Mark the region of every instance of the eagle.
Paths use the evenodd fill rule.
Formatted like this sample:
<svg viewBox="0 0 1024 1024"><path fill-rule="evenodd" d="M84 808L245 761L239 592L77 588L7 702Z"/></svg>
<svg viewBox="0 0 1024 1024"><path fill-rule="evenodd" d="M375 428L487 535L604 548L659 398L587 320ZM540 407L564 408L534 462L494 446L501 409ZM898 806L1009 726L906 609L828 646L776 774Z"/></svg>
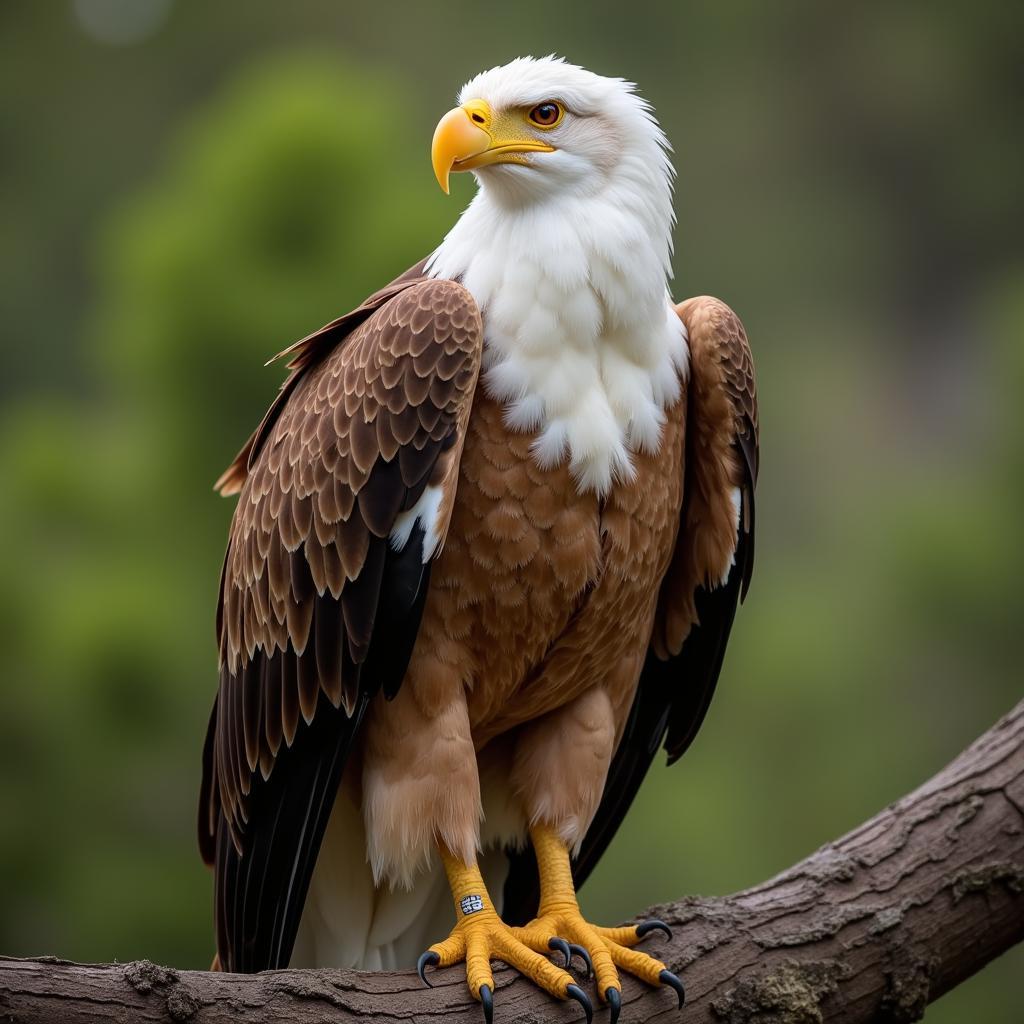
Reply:
<svg viewBox="0 0 1024 1024"><path fill-rule="evenodd" d="M674 304L670 294L674 173L667 139L635 85L552 58L521 58L473 77L433 133L431 164L444 192L452 172L472 172L479 186L471 203L432 254L342 316L281 352L290 372L266 415L216 485L223 495L238 495L222 570L217 615L219 685L205 742L199 816L200 852L214 871L216 968L236 972L307 966L420 971L464 963L468 988L490 1022L495 998L491 960L501 960L558 999L575 999L592 1016L583 970L615 1022L621 1006L621 971L684 995L681 979L636 945L664 922L606 928L584 919L576 894L618 830L660 746L675 762L691 744L712 699L738 602L745 596L753 565L758 422L752 358L743 326L727 304L707 296Z"/></svg>

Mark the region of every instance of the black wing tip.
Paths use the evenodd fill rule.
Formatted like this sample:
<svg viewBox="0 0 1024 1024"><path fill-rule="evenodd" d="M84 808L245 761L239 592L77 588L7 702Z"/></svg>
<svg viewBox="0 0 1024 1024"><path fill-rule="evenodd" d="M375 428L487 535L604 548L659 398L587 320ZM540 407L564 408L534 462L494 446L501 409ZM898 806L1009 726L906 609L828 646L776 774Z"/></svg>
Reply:
<svg viewBox="0 0 1024 1024"><path fill-rule="evenodd" d="M748 423L747 433L738 440L735 446L739 448L739 452L746 469L746 478L741 492L745 506L742 511L741 530L737 540L737 560L742 566L743 573L739 599L741 604L745 601L753 574L754 562L756 505L755 494L759 463L759 449L757 445L753 425Z"/></svg>

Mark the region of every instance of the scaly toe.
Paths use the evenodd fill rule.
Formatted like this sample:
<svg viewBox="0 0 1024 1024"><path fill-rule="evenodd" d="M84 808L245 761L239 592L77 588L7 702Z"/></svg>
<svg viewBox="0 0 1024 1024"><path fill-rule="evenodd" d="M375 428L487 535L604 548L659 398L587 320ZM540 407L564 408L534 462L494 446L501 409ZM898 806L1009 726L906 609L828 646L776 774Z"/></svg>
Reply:
<svg viewBox="0 0 1024 1024"><path fill-rule="evenodd" d="M552 935L544 945L565 955L562 936L568 936L568 949L571 955L580 957L586 966L587 977L594 975L603 1001L608 1003L612 1020L616 1020L621 1012L621 989L618 971L625 971L654 988L662 985L672 988L682 1001L684 993L683 983L662 961L641 950L633 948L640 940L656 931L671 937L671 928L661 920L653 919L634 925L609 928L592 925L577 911L559 911L540 917L521 929L514 929L514 935L531 948L543 948L540 935Z"/></svg>
<svg viewBox="0 0 1024 1024"><path fill-rule="evenodd" d="M644 952L610 943L606 946L611 958L616 967L629 973L652 986L657 987L660 982L660 974L667 969L664 963Z"/></svg>
<svg viewBox="0 0 1024 1024"><path fill-rule="evenodd" d="M566 998L567 988L573 984L574 978L568 972L552 963L548 957L533 950L507 933L495 937L493 956L501 960L531 980L550 995L562 999Z"/></svg>
<svg viewBox="0 0 1024 1024"><path fill-rule="evenodd" d="M663 921L656 919L649 919L634 925L614 927L602 927L594 926L594 931L606 940L628 948L634 946L653 931L661 931L670 941L672 937L671 928Z"/></svg>
<svg viewBox="0 0 1024 1024"><path fill-rule="evenodd" d="M616 967L655 987L662 985L672 988L678 996L680 1009L684 1006L685 990L682 981L659 960L643 952L609 943L608 950Z"/></svg>
<svg viewBox="0 0 1024 1024"><path fill-rule="evenodd" d="M524 927L510 930L516 939L531 949L544 951L556 948L564 953L562 943L565 942L571 956L578 956L584 964L587 978L594 976L602 1001L607 990L619 991L621 987L614 956L615 949L625 954L631 952L606 938L600 929L590 925L575 908L545 913ZM656 970L644 979L656 985L657 970L664 969L665 965L659 963ZM647 955L637 953L637 957L654 964ZM629 928L630 935L635 941L635 928Z"/></svg>
<svg viewBox="0 0 1024 1024"><path fill-rule="evenodd" d="M612 954L612 948L582 917L574 918L567 917L560 922L562 930L568 933L574 944L585 950L588 972L593 974L599 993L603 993L610 988L620 989L620 982Z"/></svg>
<svg viewBox="0 0 1024 1024"><path fill-rule="evenodd" d="M555 936L550 944L546 940L541 947L543 954L520 940L515 930L505 925L494 912L478 912L461 920L447 939L432 946L419 957L417 968L420 978L429 985L427 969L431 967L448 967L461 962L465 963L466 981L471 993L481 1004L486 1022L491 1021L495 989L491 964L492 960L500 960L532 981L550 995L559 999L571 998L566 992L574 982L574 977L549 959L552 949L568 963L572 955L567 942Z"/></svg>

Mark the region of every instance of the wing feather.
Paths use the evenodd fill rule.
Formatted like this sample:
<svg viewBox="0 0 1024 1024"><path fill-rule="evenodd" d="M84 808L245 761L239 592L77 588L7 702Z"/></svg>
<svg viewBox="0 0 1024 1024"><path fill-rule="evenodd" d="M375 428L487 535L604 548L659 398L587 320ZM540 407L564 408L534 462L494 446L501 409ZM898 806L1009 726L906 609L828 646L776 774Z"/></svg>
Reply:
<svg viewBox="0 0 1024 1024"><path fill-rule="evenodd" d="M204 756L199 838L204 857L214 862L218 953L223 969L245 972L287 966L311 873L349 749L370 698L380 689L393 696L405 672L419 626L429 570L421 528L399 553L387 540L401 511L411 508L428 482L447 490L455 486L458 455L479 371L483 328L470 294L453 282L426 280L415 269L355 310L286 350L292 372L260 427L218 484L227 493L240 492L225 559L218 615L221 679Z"/></svg>

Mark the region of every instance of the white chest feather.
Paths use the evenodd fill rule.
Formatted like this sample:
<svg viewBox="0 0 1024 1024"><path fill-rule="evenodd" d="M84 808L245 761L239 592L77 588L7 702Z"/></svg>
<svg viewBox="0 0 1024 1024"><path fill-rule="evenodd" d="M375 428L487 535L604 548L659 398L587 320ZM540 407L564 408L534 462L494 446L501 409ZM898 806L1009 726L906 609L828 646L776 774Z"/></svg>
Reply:
<svg viewBox="0 0 1024 1024"><path fill-rule="evenodd" d="M533 451L539 464L549 467L567 459L580 490L605 494L615 480L629 480L632 470L631 452L656 450L667 410L678 398L688 362L685 332L669 301L663 258L645 235L642 223L610 204L579 203L575 209L518 210L512 217L479 194L430 261L431 275L460 279L481 308L485 330L484 385L492 397L506 404L506 421L512 429L539 434Z"/></svg>

